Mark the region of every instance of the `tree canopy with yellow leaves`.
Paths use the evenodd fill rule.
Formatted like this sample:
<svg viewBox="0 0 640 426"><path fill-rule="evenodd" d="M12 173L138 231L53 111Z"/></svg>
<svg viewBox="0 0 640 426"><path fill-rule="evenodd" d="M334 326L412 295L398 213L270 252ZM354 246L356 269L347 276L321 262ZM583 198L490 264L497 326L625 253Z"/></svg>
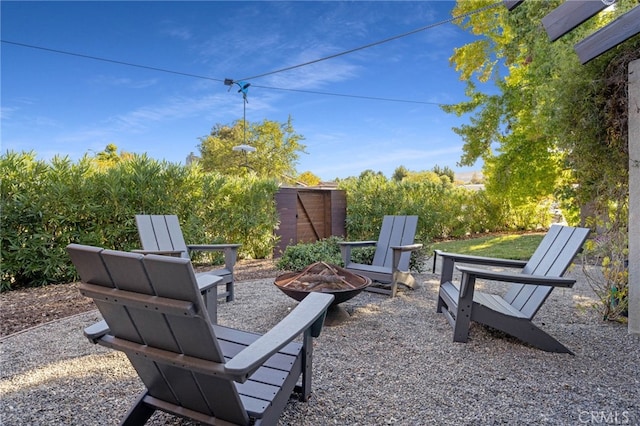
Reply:
<svg viewBox="0 0 640 426"><path fill-rule="evenodd" d="M550 41L541 24L542 18L560 4L560 0L544 2L526 1L510 13L505 7L493 7L458 20L457 24L478 37L475 41L456 49L450 61L467 85L468 101L444 107L445 111L469 117L469 122L454 129L464 140L464 152L458 164L469 167L482 159L487 193L504 197L515 205L537 202L553 194L578 206L594 203L604 205L613 198L622 199L626 196L628 157L625 131L620 124L626 114L624 93L627 63L640 57L640 37L635 37L585 65L581 65L573 47L575 43L634 6L634 0L618 0L615 8L604 12L555 42ZM491 0L458 0L452 15L458 16L492 4ZM490 81L497 89L483 90Z"/></svg>
<svg viewBox="0 0 640 426"><path fill-rule="evenodd" d="M305 153L304 137L294 131L291 117L285 124L266 119L259 123L254 123L238 120L230 125L222 124L216 124L208 135L201 138L199 146L201 156L200 163L205 171L214 171L227 175L243 176L253 172L263 178L273 178L280 181L286 176L293 176L297 175L295 167L301 153ZM234 146L248 145L256 149L253 152L234 150Z"/></svg>

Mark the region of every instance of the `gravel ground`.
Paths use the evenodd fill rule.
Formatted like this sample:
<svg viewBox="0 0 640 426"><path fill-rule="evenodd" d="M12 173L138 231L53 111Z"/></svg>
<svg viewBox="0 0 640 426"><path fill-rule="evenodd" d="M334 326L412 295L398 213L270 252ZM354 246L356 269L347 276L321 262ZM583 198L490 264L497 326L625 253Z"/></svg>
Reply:
<svg viewBox="0 0 640 426"><path fill-rule="evenodd" d="M576 355L546 353L484 327L473 325L468 344L452 343L452 330L443 316L435 312L438 276L428 273L419 275L420 289L402 292L395 298L364 292L342 305L351 316L339 324L325 327L314 348L313 396L308 403L291 400L281 417L281 425L427 425L549 424L554 425L606 424L640 425L640 347L638 338L628 334L626 325L602 322L588 306L596 300L576 267L569 275L579 280L573 289L555 290L536 317L535 322L574 351ZM0 424L5 425L116 425L144 388L124 355L89 343L82 335L82 329L101 318L96 310L42 325L0 340L2 363L0 378ZM265 332L297 304L273 286L273 279L238 282L235 302L219 305L220 324L257 332ZM148 424L188 425L193 423L157 412Z"/></svg>

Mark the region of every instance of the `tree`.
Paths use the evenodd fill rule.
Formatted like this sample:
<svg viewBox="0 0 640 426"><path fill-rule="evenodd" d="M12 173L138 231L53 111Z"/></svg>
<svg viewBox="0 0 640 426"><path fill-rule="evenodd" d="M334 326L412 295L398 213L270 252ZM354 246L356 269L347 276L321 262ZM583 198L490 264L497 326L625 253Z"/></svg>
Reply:
<svg viewBox="0 0 640 426"><path fill-rule="evenodd" d="M392 176L391 180L395 182L400 182L404 181L409 182L419 182L428 181L433 183L446 185L451 184L454 180L455 175L452 169L446 166L442 168L437 165L430 171L412 171L403 166L400 166L396 168Z"/></svg>
<svg viewBox="0 0 640 426"><path fill-rule="evenodd" d="M114 166L122 160L127 159L131 159L133 156L133 154L126 152L122 151L118 155L118 149L117 145L111 143L106 146L104 151L99 152L95 154L95 159L99 168L108 168Z"/></svg>
<svg viewBox="0 0 640 426"><path fill-rule="evenodd" d="M478 176L479 175L475 172L474 171L470 179L470 183L473 184L480 184L484 183L484 178L482 175Z"/></svg>
<svg viewBox="0 0 640 426"><path fill-rule="evenodd" d="M445 166L441 168L439 165L435 165L432 169L432 171L441 177L441 176L445 176L449 178L449 182L452 183L455 181L455 174L453 170L449 167Z"/></svg>
<svg viewBox="0 0 640 426"><path fill-rule="evenodd" d="M310 171L305 171L298 176L296 180L305 184L308 186L317 186L321 181L320 177L317 176Z"/></svg>
<svg viewBox="0 0 640 426"><path fill-rule="evenodd" d="M384 178L386 181L384 174L380 171L377 172L371 169L367 169L363 171L359 174L359 179L364 179L368 177L372 177L376 176Z"/></svg>
<svg viewBox="0 0 640 426"><path fill-rule="evenodd" d="M397 182L401 182L404 178L408 176L410 172L409 171L405 166L400 166L395 169L391 179Z"/></svg>
<svg viewBox="0 0 640 426"><path fill-rule="evenodd" d="M95 156L97 160L104 162L111 162L109 161L116 162L120 159L117 154L117 145L111 143L106 146L104 151L98 152Z"/></svg>
<svg viewBox="0 0 640 426"><path fill-rule="evenodd" d="M418 183L423 182L430 182L436 184L442 184L443 182L440 176L438 176L435 172L431 171L421 171L419 172L411 172L404 178L403 182L414 182Z"/></svg>
<svg viewBox="0 0 640 426"><path fill-rule="evenodd" d="M295 167L301 153L305 153L306 146L300 143L305 138L296 133L293 127L291 116L285 124L265 119L260 123L246 123L242 120L238 120L230 125L216 124L209 135L200 138L200 163L204 171L216 171L225 175L231 175L242 176L252 172L263 178L273 178L280 181L287 175L297 175ZM245 144L256 148L255 152L236 151L232 148Z"/></svg>
<svg viewBox="0 0 640 426"><path fill-rule="evenodd" d="M614 120L606 118L621 115L607 113L608 91L605 76L606 67L613 58L632 51L638 56L639 39L624 44L582 67L572 47L575 43L633 5L633 0L619 0L616 10L591 21L551 44L540 23L543 17L560 4L560 0L546 2L525 2L512 12L503 7L492 8L458 21L458 25L479 36L477 40L454 50L451 62L467 84L468 101L444 107L445 111L461 115L471 114L470 123L453 129L464 139L464 153L459 164L469 166L482 158L487 191L490 195L504 199L516 206L535 203L561 189L559 193L582 205L601 197L604 189L623 185L627 161L614 132L609 132ZM452 14L459 15L489 5L491 1L459 1ZM492 79L499 93L486 94L478 88ZM501 76L502 70L506 70L506 76Z"/></svg>

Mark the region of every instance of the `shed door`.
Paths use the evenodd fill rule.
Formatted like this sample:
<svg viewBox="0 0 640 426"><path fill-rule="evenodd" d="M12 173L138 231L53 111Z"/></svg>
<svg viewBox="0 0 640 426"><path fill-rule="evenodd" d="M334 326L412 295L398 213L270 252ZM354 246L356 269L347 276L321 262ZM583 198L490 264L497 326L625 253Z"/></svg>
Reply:
<svg viewBox="0 0 640 426"><path fill-rule="evenodd" d="M331 203L327 196L329 191L298 191L297 196L297 242L313 242L331 235L331 217L330 206L326 203Z"/></svg>

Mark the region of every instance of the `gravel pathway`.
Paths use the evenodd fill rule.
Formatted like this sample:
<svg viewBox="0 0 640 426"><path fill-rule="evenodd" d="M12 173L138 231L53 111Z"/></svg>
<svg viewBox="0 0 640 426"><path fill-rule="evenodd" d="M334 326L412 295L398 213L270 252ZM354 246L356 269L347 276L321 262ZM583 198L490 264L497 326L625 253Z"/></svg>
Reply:
<svg viewBox="0 0 640 426"><path fill-rule="evenodd" d="M395 298L364 292L341 305L352 315L341 324L327 327L315 342L314 357L313 396L308 403L290 402L281 418L281 425L428 425L548 424L553 425L607 424L640 424L640 346L638 338L627 334L626 325L602 322L588 306L596 300L576 267L569 275L579 279L574 289L556 289L538 314L535 322L574 351L576 356L544 352L474 324L468 344L452 343L452 330L443 316L435 312L438 276L428 273L419 275L420 289L402 292ZM82 335L81 330L101 318L96 310L41 326L0 340L1 371L0 378L0 425L117 425L143 387L124 355L89 343ZM272 279L238 282L235 302L218 306L220 324L258 332L266 331L297 304L274 287ZM148 424L189 425L193 423L157 412Z"/></svg>

